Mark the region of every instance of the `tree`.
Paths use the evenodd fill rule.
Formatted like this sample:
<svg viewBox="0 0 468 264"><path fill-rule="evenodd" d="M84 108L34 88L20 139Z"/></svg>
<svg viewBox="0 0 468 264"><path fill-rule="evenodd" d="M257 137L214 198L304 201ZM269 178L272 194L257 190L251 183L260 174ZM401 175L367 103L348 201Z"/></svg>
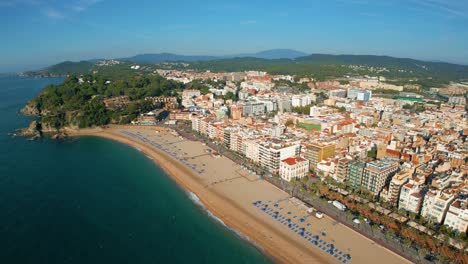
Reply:
<svg viewBox="0 0 468 264"><path fill-rule="evenodd" d="M294 121L292 119L288 119L285 124L285 126L290 127L294 125Z"/></svg>
<svg viewBox="0 0 468 264"><path fill-rule="evenodd" d="M229 93L228 91L224 97L225 100L229 100L236 101L237 99L236 95L233 92L229 91Z"/></svg>
<svg viewBox="0 0 468 264"><path fill-rule="evenodd" d="M374 160L377 156L377 150L373 149L367 152L367 157L369 158L373 158Z"/></svg>
<svg viewBox="0 0 468 264"><path fill-rule="evenodd" d="M407 238L405 238L403 242L406 247L410 247L412 244L412 243L411 239Z"/></svg>
<svg viewBox="0 0 468 264"><path fill-rule="evenodd" d="M352 212L349 210L347 210L346 213L345 212L347 218L351 217L352 216Z"/></svg>
<svg viewBox="0 0 468 264"><path fill-rule="evenodd" d="M372 227L373 232L375 232L379 230L379 226L377 224L373 224Z"/></svg>
<svg viewBox="0 0 468 264"><path fill-rule="evenodd" d="M426 256L427 254L427 249L423 248L421 248L418 252L419 256L422 257Z"/></svg>
<svg viewBox="0 0 468 264"><path fill-rule="evenodd" d="M200 93L204 95L208 94L209 92L210 94L209 87L205 86L201 86L203 87L200 87Z"/></svg>
<svg viewBox="0 0 468 264"><path fill-rule="evenodd" d="M395 234L395 233L392 229L388 229L387 228L386 233L387 238L392 238Z"/></svg>

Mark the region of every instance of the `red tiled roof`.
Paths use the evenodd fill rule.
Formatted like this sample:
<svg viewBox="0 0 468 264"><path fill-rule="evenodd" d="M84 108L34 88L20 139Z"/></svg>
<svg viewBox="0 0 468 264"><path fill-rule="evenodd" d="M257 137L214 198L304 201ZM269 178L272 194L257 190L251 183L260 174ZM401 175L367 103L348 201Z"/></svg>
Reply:
<svg viewBox="0 0 468 264"><path fill-rule="evenodd" d="M305 161L305 159L299 158L289 157L291 158L288 158L281 161L284 162L288 164L289 165L295 165L296 163Z"/></svg>

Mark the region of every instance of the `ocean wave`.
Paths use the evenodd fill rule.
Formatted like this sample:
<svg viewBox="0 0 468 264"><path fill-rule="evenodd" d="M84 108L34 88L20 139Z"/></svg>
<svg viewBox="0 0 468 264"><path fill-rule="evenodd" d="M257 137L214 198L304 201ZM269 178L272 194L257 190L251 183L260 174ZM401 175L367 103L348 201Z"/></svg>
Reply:
<svg viewBox="0 0 468 264"><path fill-rule="evenodd" d="M244 240L250 243L260 250L264 252L266 252L264 249L248 237L241 232L235 229L230 227L224 223L224 221L216 216L206 208L206 207L196 194L192 192L187 191L188 197L197 205L203 209L203 211L207 213L207 215L225 227L229 230L233 232L239 237Z"/></svg>

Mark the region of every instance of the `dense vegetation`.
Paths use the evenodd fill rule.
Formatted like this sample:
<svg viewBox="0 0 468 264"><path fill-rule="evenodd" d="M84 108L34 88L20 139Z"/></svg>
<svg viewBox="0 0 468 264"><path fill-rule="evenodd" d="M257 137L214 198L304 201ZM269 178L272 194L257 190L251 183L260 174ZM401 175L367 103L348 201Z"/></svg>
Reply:
<svg viewBox="0 0 468 264"><path fill-rule="evenodd" d="M140 69L137 70L129 68L135 63L125 62L121 62L120 64L109 66L100 66L95 63L87 61L75 62L71 62L67 61L67 62L60 63L41 70L36 71L32 71L21 73L24 75L34 77L49 77L58 76L77 75L81 75L92 74L93 72L98 73L104 78L111 79L120 79L132 76L151 73L156 69L154 65L140 64Z"/></svg>
<svg viewBox="0 0 468 264"><path fill-rule="evenodd" d="M332 55L314 54L312 55L298 58L293 60L289 59L280 59L272 60L253 58L239 58L204 61L191 63L191 66L199 70L228 71L262 70L274 74L286 74L309 75L319 80L323 80L335 78L340 78L346 75L378 75L387 77L392 82L396 84L406 84L410 83L419 84L425 87L435 87L446 84L450 81L468 80L468 66L458 65L446 63L432 62L427 62L410 59L404 59L385 56L347 55ZM350 67L358 65L362 67Z"/></svg>
<svg viewBox="0 0 468 264"><path fill-rule="evenodd" d="M69 74L85 74L89 73L94 65L94 63L88 61L74 62L68 61L60 63L41 70L25 72L24 74L28 76L37 77L44 77L63 76Z"/></svg>
<svg viewBox="0 0 468 264"><path fill-rule="evenodd" d="M148 96L174 96L184 88L182 84L154 75L131 76L123 80L110 81L104 78L100 75L86 75L79 78L75 76L70 76L61 85L49 85L37 96L28 104L37 110L43 118L43 122L53 127L58 128L69 125L75 125L80 127L84 127L104 125L111 122L118 123L127 123L135 118L141 113L152 110L156 107L150 102L141 99ZM103 99L117 96L128 96L129 100L125 103L125 107L112 110L106 108Z"/></svg>

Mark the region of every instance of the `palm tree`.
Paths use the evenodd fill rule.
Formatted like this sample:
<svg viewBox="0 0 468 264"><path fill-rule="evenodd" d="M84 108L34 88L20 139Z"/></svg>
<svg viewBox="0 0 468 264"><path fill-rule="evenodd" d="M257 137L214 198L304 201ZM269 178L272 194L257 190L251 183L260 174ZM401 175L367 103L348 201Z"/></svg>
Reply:
<svg viewBox="0 0 468 264"><path fill-rule="evenodd" d="M379 230L379 226L377 224L373 224L372 227L372 231L375 232Z"/></svg>
<svg viewBox="0 0 468 264"><path fill-rule="evenodd" d="M423 257L427 255L427 249L423 248L419 249L418 254L421 262L421 257Z"/></svg>
<svg viewBox="0 0 468 264"><path fill-rule="evenodd" d="M352 214L353 213L349 210L347 210L346 213L345 213L347 218L349 218Z"/></svg>
<svg viewBox="0 0 468 264"><path fill-rule="evenodd" d="M393 230L391 229L387 229L386 233L386 237L389 238L393 238L394 234L395 234Z"/></svg>
<svg viewBox="0 0 468 264"><path fill-rule="evenodd" d="M404 245L408 247L409 248L412 244L412 243L411 239L407 238L405 238L404 241Z"/></svg>

